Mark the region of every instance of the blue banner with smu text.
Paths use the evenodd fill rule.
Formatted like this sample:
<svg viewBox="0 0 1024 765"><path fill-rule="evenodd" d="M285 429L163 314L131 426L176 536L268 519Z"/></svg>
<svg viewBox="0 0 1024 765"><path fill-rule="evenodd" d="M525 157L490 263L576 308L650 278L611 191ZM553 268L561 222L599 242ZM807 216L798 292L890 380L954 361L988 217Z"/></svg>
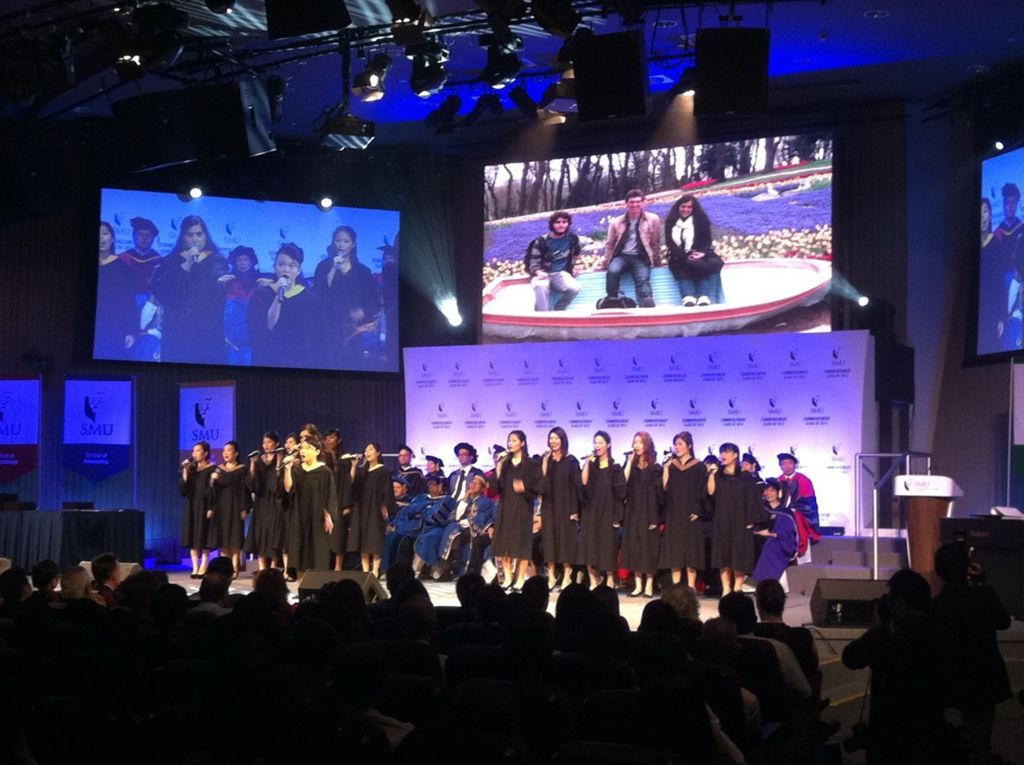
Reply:
<svg viewBox="0 0 1024 765"><path fill-rule="evenodd" d="M180 456L184 459L190 456L193 445L201 441L207 442L213 450L219 450L229 441L235 439L235 386L233 380L220 382L181 383L179 390L179 446Z"/></svg>
<svg viewBox="0 0 1024 765"><path fill-rule="evenodd" d="M132 380L94 380L66 379L65 384L64 412L63 463L65 468L93 481L101 481L128 468L132 441Z"/></svg>

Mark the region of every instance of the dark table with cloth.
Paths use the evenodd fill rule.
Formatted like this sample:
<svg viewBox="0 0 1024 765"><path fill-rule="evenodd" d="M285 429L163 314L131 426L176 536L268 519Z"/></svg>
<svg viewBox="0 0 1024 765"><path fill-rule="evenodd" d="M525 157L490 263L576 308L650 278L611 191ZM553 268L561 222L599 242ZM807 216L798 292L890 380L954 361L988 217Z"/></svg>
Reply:
<svg viewBox="0 0 1024 765"><path fill-rule="evenodd" d="M43 511L0 512L0 557L10 558L13 564L27 569L40 560L49 559L56 561L64 569L107 552L114 552L121 561L141 562L144 554L145 514L137 510L87 511Z"/></svg>

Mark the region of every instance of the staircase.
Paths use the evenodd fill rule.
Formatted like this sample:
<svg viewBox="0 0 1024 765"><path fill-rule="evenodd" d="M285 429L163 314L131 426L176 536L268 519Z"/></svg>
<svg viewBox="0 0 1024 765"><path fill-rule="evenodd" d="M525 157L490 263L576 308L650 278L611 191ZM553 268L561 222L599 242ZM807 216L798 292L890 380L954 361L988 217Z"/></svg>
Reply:
<svg viewBox="0 0 1024 765"><path fill-rule="evenodd" d="M844 579L872 579L872 537L827 536L811 547L811 563L794 566L787 569L787 576L790 593L810 597L819 578ZM894 537L879 538L879 579L886 580L896 571L907 566L906 539Z"/></svg>

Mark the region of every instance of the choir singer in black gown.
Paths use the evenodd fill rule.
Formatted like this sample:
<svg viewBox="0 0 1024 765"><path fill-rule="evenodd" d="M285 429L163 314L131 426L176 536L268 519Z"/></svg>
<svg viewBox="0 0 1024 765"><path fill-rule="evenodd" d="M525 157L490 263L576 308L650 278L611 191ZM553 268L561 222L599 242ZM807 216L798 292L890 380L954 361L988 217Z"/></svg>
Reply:
<svg viewBox="0 0 1024 765"><path fill-rule="evenodd" d="M624 470L627 490L621 557L621 566L633 571L635 586L629 596L652 598L655 574L658 568L659 546L658 529L663 501L663 493L661 484L662 472L651 436L646 432L642 431L635 434Z"/></svg>
<svg viewBox="0 0 1024 765"><path fill-rule="evenodd" d="M751 526L768 518L762 506L756 479L749 473L742 471L739 466L739 449L734 443L722 443L719 452L722 467L718 470L713 464L709 471L708 492L714 499L714 510L712 536L712 555L711 566L719 568L724 597L734 591L740 591L747 576L755 566L755 539Z"/></svg>
<svg viewBox="0 0 1024 765"><path fill-rule="evenodd" d="M578 535L580 504L582 493L579 462L569 451L567 436L563 428L555 427L548 434L548 451L542 459L542 500L541 511L542 521L541 540L543 555L547 570L549 590L556 592L572 584L572 571L578 557ZM561 585L557 583L557 568L562 566Z"/></svg>
<svg viewBox="0 0 1024 765"><path fill-rule="evenodd" d="M211 477L210 508L213 513L209 527L208 549L219 549L221 555L232 559L236 578L241 571L241 550L244 540L244 522L252 506L252 497L246 468L239 463L239 448L237 442L228 440L222 451L223 462L214 471Z"/></svg>
<svg viewBox="0 0 1024 765"><path fill-rule="evenodd" d="M508 435L507 444L508 451L497 460L495 471L495 480L500 499L492 548L494 556L500 559L506 588L520 590L527 579L527 569L532 555L534 502L540 491L543 478L541 466L529 456L525 432L513 429ZM517 559L515 582L512 578L512 559Z"/></svg>
<svg viewBox="0 0 1024 765"><path fill-rule="evenodd" d="M179 487L181 495L187 499L181 527L181 544L189 548L192 567L191 578L200 578L206 573L209 551L207 544L209 529L209 501L210 479L216 466L210 462L210 444L205 441L200 441L193 445L191 459L183 463Z"/></svg>
<svg viewBox="0 0 1024 765"><path fill-rule="evenodd" d="M253 294L248 307L247 320L252 351L252 363L257 366L307 367L316 365L322 325L312 293L298 281L304 256L302 249L291 242L280 245L274 261L274 279L258 279L259 289Z"/></svg>
<svg viewBox="0 0 1024 765"><path fill-rule="evenodd" d="M392 481L390 473L381 462L381 446L376 443L369 443L363 451L364 463L357 468L353 461L352 470L352 486L353 506L347 546L348 552L359 552L362 570L379 577L380 561L383 550L385 530L389 519L395 514L396 508Z"/></svg>
<svg viewBox="0 0 1024 765"><path fill-rule="evenodd" d="M703 507L707 494L707 479L708 471L704 463L694 457L692 435L684 430L674 436L672 457L663 467L662 482L666 496L665 527L660 546L659 569L670 569L673 583L681 583L682 569L686 570L688 587L695 590L698 570L703 569L705 564L704 538L702 524Z"/></svg>
<svg viewBox="0 0 1024 765"><path fill-rule="evenodd" d="M332 470L319 459L323 443L316 437L310 437L299 445L300 461L286 457L283 481L284 488L291 496L289 512L289 564L300 572L310 569L328 569L330 565L331 545L331 535L338 520L337 494Z"/></svg>
<svg viewBox="0 0 1024 765"><path fill-rule="evenodd" d="M581 518L580 560L587 565L592 589L601 584L601 571L605 574L604 583L614 588L618 554L619 530L622 524L626 494L626 482L622 467L614 462L610 451L611 445L610 435L604 431L598 431L593 438L593 452L584 463L581 477L584 493L584 502Z"/></svg>
<svg viewBox="0 0 1024 765"><path fill-rule="evenodd" d="M282 504L280 493L278 469L282 461L282 455L279 451L280 437L276 431L267 431L263 435L261 452L250 457L249 479L253 494L253 514L245 547L247 553L257 556L259 570L274 566L284 547L284 528Z"/></svg>

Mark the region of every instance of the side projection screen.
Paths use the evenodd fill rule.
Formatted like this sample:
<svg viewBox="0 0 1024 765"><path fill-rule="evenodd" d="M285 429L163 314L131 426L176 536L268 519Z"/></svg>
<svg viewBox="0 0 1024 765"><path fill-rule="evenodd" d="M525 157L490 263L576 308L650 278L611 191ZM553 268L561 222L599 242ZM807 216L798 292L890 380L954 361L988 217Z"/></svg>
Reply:
<svg viewBox="0 0 1024 765"><path fill-rule="evenodd" d="M99 232L99 257L93 357L106 360L332 370L398 371L398 211L336 207L323 211L312 204L203 196L194 200L176 194L103 188Z"/></svg>

